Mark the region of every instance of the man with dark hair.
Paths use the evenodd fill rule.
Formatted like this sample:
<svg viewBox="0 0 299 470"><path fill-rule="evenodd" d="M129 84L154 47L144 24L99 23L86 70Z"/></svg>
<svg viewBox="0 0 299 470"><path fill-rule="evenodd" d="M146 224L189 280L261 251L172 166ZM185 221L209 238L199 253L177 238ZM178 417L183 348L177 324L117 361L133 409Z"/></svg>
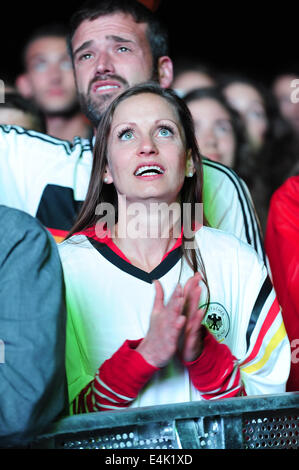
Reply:
<svg viewBox="0 0 299 470"><path fill-rule="evenodd" d="M129 86L155 79L164 89L171 86L173 74L171 60L168 55L167 34L156 15L140 3L133 0L100 0L89 2L73 15L68 42L72 54L76 83L82 109L96 127L100 122L102 114L114 98ZM80 206L86 195L92 161L92 143L81 139L76 139L71 143L5 126L0 131L0 202L22 209L37 217L52 232L57 241L62 240L73 224ZM233 171L222 165L205 159L204 164L204 207L205 215L210 225L232 233L252 245L261 256L264 252L260 238L260 234L251 199L244 184Z"/></svg>
<svg viewBox="0 0 299 470"><path fill-rule="evenodd" d="M35 31L28 40L24 48L22 56L23 60L24 73L17 77L16 84L19 91L25 98L33 100L36 105L44 115L46 123L46 132L52 136L71 141L75 136L88 137L90 130L90 124L86 118L81 112L76 92L76 89L71 62L67 50L66 40L67 30L64 25L58 24L53 24L39 28Z"/></svg>

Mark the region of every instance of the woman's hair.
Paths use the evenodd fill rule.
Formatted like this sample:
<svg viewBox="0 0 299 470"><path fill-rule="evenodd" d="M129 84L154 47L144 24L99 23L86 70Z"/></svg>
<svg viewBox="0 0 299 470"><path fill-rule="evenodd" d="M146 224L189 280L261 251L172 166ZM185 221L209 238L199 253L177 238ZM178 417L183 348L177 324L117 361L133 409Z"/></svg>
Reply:
<svg viewBox="0 0 299 470"><path fill-rule="evenodd" d="M233 169L238 172L240 165L250 157L250 151L246 136L245 127L243 121L240 116L239 113L232 108L219 88L216 86L214 87L209 87L199 88L191 91L184 96L184 100L187 105L192 102L204 99L210 99L214 100L222 106L230 116L230 120L232 127L236 145L234 159Z"/></svg>
<svg viewBox="0 0 299 470"><path fill-rule="evenodd" d="M264 136L264 141L262 147L256 154L251 162L248 162L248 166L244 165L242 174L240 174L245 180L250 187L256 177L256 170L262 174L271 194L280 186L289 174L298 159L298 141L289 123L282 115L279 109L278 103L272 92L265 86L259 82L243 76L224 76L220 85L222 90L234 83L239 83L254 88L261 97L267 122L267 129Z"/></svg>
<svg viewBox="0 0 299 470"><path fill-rule="evenodd" d="M86 197L74 226L66 237L69 238L74 234L80 232L96 225L100 218L96 213L97 206L102 203L108 203L113 204L115 211L117 222L117 215L118 199L116 190L113 183L109 184L103 184L104 175L107 163L107 150L110 131L114 113L119 104L131 97L142 94L149 93L157 95L166 100L175 110L178 116L184 132L186 151L190 151L192 156L195 172L193 176L186 178L180 193L181 210L183 210L183 204L188 203L191 208L191 219L195 224L195 203L202 203L203 172L201 155L197 143L195 135L192 117L187 106L184 101L177 96L172 90L162 88L156 84L151 82L145 84L137 85L126 90L111 103L105 112L97 131L90 181ZM202 273L204 281L207 285L204 265L199 250L188 250L184 247L186 240L183 233L182 247L183 253L189 265L196 273L199 269Z"/></svg>
<svg viewBox="0 0 299 470"><path fill-rule="evenodd" d="M261 147L258 151L252 153L251 158L241 161L237 170L238 174L247 184L251 193L262 227L263 231L265 231L270 199L273 193L291 174L298 160L299 150L299 141L291 126L281 114L277 101L272 92L261 83L246 77L240 76L227 75L222 78L220 86L223 91L228 86L236 83L250 86L257 91L260 96L262 101L267 122L267 129L264 135L264 141Z"/></svg>

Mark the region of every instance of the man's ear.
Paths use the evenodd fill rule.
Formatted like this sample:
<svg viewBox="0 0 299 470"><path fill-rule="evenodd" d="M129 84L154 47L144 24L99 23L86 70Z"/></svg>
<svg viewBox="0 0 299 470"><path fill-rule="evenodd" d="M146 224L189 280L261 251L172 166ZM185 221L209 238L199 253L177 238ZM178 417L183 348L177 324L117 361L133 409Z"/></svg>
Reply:
<svg viewBox="0 0 299 470"><path fill-rule="evenodd" d="M31 98L33 94L32 88L29 80L27 74L26 75L25 73L18 76L15 83L18 90L21 95L26 98Z"/></svg>
<svg viewBox="0 0 299 470"><path fill-rule="evenodd" d="M173 64L171 59L167 56L163 56L158 59L158 75L160 86L163 88L170 88L171 85L173 80Z"/></svg>

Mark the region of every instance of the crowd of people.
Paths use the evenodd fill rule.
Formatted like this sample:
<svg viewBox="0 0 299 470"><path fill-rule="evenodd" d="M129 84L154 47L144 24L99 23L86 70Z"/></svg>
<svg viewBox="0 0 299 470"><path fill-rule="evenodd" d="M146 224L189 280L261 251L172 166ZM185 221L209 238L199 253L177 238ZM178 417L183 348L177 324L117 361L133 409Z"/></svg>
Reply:
<svg viewBox="0 0 299 470"><path fill-rule="evenodd" d="M67 28L59 24L44 26L33 33L22 50L23 70L6 89L4 103L0 103L0 209L2 224L0 231L0 261L1 283L0 339L5 349L0 365L0 446L27 445L52 422L67 414L251 395L275 394L299 389L299 300L297 291L299 266L299 104L291 100L295 71L276 76L271 89L244 76L226 74L203 63L169 56L168 34L155 11L159 2L128 0L90 0L74 13Z"/></svg>

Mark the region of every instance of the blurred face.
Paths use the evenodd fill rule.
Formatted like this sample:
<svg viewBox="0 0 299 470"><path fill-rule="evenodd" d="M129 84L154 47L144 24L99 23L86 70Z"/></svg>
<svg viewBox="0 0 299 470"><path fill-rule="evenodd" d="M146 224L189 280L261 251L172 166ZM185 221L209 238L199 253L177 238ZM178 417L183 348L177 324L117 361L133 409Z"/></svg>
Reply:
<svg viewBox="0 0 299 470"><path fill-rule="evenodd" d="M255 88L249 85L240 83L234 83L227 86L224 92L227 99L233 108L237 110L242 117L246 128L248 139L254 150L260 149L264 141L264 137L268 124L264 106L263 99Z"/></svg>
<svg viewBox="0 0 299 470"><path fill-rule="evenodd" d="M152 79L153 69L152 55L149 43L146 37L146 24L136 23L131 16L120 13L102 16L92 21L84 20L76 31L72 43L76 79L81 105L84 111L94 124L98 122L103 112L114 98L130 86Z"/></svg>
<svg viewBox="0 0 299 470"><path fill-rule="evenodd" d="M199 100L195 100L187 103L194 121L196 136L200 151L205 157L231 167L233 166L235 159L236 142L229 114L223 106L214 99L204 98Z"/></svg>
<svg viewBox="0 0 299 470"><path fill-rule="evenodd" d="M46 114L53 114L67 112L73 108L77 102L76 90L71 61L67 52L66 39L57 37L45 37L34 41L28 48L26 55L26 59L27 71L26 75L31 89L31 96L42 111Z"/></svg>
<svg viewBox="0 0 299 470"><path fill-rule="evenodd" d="M128 98L119 105L115 112L108 141L108 150L107 154L108 162L107 170L108 178L108 184L113 182L119 195L126 196L128 201L157 199L164 202L171 203L176 201L185 179L186 153L184 139L184 133L175 109L162 97L149 93L145 93Z"/></svg>
<svg viewBox="0 0 299 470"><path fill-rule="evenodd" d="M277 99L278 103L281 113L285 119L289 121L296 133L299 133L299 103L293 102L291 100L291 96L295 89L291 85L292 81L298 77L291 75L286 75L282 76L275 81L273 88L273 92Z"/></svg>
<svg viewBox="0 0 299 470"><path fill-rule="evenodd" d="M210 76L204 73L195 71L187 71L182 73L173 81L172 88L176 91L179 96L183 96L190 91L194 89L205 87L214 86L215 82Z"/></svg>

